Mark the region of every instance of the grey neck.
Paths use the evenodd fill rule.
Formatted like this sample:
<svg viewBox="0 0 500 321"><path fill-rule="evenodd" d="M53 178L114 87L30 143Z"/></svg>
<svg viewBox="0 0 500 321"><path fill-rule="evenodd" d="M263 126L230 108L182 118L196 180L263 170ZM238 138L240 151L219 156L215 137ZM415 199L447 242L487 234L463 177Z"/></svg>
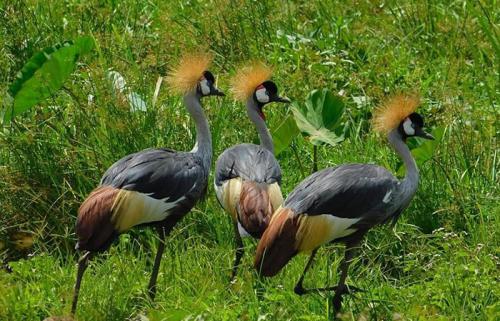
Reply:
<svg viewBox="0 0 500 321"><path fill-rule="evenodd" d="M402 194L402 202L405 203L409 203L409 202L416 192L418 186L419 178L419 172L415 161L407 145L406 145L397 129L393 129L388 135L388 139L390 143L395 150L403 161L406 169L406 174L403 180L401 181L400 190Z"/></svg>
<svg viewBox="0 0 500 321"><path fill-rule="evenodd" d="M210 167L212 156L212 140L208 122L204 112L201 105L200 96L195 92L185 94L184 98L184 102L187 109L194 121L196 126L196 143L191 152L199 156L203 159L203 163L205 168L209 169Z"/></svg>
<svg viewBox="0 0 500 321"><path fill-rule="evenodd" d="M262 146L270 151L274 154L274 147L272 138L270 133L263 118L259 114L258 110L259 108L254 98L250 97L247 101L247 112L248 116L255 126L257 130L260 140Z"/></svg>

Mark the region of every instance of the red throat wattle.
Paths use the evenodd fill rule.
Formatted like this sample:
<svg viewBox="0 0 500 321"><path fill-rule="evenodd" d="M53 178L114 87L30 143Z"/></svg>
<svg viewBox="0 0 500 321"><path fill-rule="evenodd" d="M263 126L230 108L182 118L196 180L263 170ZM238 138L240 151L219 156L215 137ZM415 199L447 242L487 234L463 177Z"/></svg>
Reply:
<svg viewBox="0 0 500 321"><path fill-rule="evenodd" d="M263 112L261 108L259 108L258 111L258 113L263 120L266 120L265 114Z"/></svg>

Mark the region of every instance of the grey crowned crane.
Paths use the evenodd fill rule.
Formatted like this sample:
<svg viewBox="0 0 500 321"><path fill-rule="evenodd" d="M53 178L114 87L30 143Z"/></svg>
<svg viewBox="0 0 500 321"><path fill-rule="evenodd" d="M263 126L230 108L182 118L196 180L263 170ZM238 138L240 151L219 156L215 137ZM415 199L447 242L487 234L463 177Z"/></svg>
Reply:
<svg viewBox="0 0 500 321"><path fill-rule="evenodd" d="M277 86L270 80L271 70L262 63L255 63L240 70L233 79L232 84L234 94L237 99L246 103L248 117L254 124L260 137L260 145L250 144L239 144L226 149L219 157L216 163L215 182L215 187L217 198L224 210L230 214L233 222L236 244L236 254L232 270L231 281L235 278L240 261L244 251L242 237L251 236L259 239L267 227L273 212L282 204L283 200L280 188L281 180L281 172L280 167L274 155L273 141L265 122L263 108L267 103L278 102L288 103L290 101L279 96Z"/></svg>
<svg viewBox="0 0 500 321"><path fill-rule="evenodd" d="M314 291L335 290L333 305L338 312L341 307L342 295L350 291L345 283L349 265L354 256L355 249L364 236L372 227L391 221L396 222L402 212L409 204L417 190L419 175L416 164L405 142L408 137L417 136L433 140L431 135L423 131L423 118L415 112L419 102L417 98L400 95L391 99L377 110L374 116L374 128L388 135L389 142L404 162L406 173L404 179L400 180L383 167L367 164L347 164L324 169L309 176L296 187L273 216L268 228L264 233L258 245L254 264L261 276L274 276L297 254L301 252L311 253L309 260L294 290L299 295ZM310 267L319 246L330 242L340 242L346 245L344 258L340 266L341 275L336 287L316 289L303 289L303 282L305 274Z"/></svg>
<svg viewBox="0 0 500 321"><path fill-rule="evenodd" d="M207 70L212 57L205 55L190 55L182 58L179 64L172 72L168 79L172 89L184 95L184 103L196 126L196 144L190 152L180 152L165 148L147 149L124 157L112 165L105 173L98 187L92 191L80 207L76 224L76 233L78 238L77 249L84 252L79 261L71 314L75 313L81 281L89 260L95 253L106 251L118 235L137 225L147 225L155 227L159 235L160 240L148 288L149 295L153 299L156 292L156 282L161 259L164 249L166 237L177 222L183 218L206 192L212 156L212 141L208 123L201 105L201 98L208 96L223 96L224 94L216 88L214 76Z"/></svg>

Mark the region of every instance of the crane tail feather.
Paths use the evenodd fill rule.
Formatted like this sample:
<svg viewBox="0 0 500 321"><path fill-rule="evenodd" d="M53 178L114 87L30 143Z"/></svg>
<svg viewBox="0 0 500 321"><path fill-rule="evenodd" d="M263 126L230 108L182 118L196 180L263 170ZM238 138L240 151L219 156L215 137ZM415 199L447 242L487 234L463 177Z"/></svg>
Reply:
<svg viewBox="0 0 500 321"><path fill-rule="evenodd" d="M264 233L257 247L256 255L254 263L254 266L260 275L268 277L276 275L298 252L296 245L296 235L299 228L299 222L298 218L294 213L292 209L286 208L279 208L274 215L268 227Z"/></svg>
<svg viewBox="0 0 500 321"><path fill-rule="evenodd" d="M117 232L112 221L112 210L114 202L120 190L109 186L101 186L92 191L79 208L76 226L76 232L78 239L76 249L81 250L98 251L107 249L117 234Z"/></svg>

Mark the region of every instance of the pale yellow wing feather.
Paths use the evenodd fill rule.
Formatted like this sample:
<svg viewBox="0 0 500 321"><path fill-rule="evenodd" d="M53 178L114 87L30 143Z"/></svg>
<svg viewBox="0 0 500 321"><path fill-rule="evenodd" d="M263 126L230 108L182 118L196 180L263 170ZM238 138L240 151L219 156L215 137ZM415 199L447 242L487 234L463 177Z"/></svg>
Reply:
<svg viewBox="0 0 500 321"><path fill-rule="evenodd" d="M322 245L342 237L347 236L355 232L357 230L348 228L360 220L358 219L341 218L328 214L310 216L301 214L299 217L299 228L296 235L296 248L301 252L310 252Z"/></svg>
<svg viewBox="0 0 500 321"><path fill-rule="evenodd" d="M282 193L280 187L278 183L275 183L268 185L268 192L271 203L272 208L273 210L273 214L283 203L283 198Z"/></svg>
<svg viewBox="0 0 500 321"><path fill-rule="evenodd" d="M175 206L185 198L183 197L173 202L168 202L168 198L162 199L156 199L145 194L134 191L122 190L118 194L112 206L112 216L111 220L116 229L121 233L129 229L134 226L146 223L156 222L164 220Z"/></svg>
<svg viewBox="0 0 500 321"><path fill-rule="evenodd" d="M237 219L237 205L239 201L242 187L242 179L238 177L239 178L234 178L227 181L223 183L222 190L222 204L225 210L230 213L231 217L235 220Z"/></svg>
<svg viewBox="0 0 500 321"><path fill-rule="evenodd" d="M112 209L112 215L111 220L116 229L120 232L126 231L137 224L144 212L144 202L141 198L136 195L139 193L125 190L120 190L113 204Z"/></svg>

